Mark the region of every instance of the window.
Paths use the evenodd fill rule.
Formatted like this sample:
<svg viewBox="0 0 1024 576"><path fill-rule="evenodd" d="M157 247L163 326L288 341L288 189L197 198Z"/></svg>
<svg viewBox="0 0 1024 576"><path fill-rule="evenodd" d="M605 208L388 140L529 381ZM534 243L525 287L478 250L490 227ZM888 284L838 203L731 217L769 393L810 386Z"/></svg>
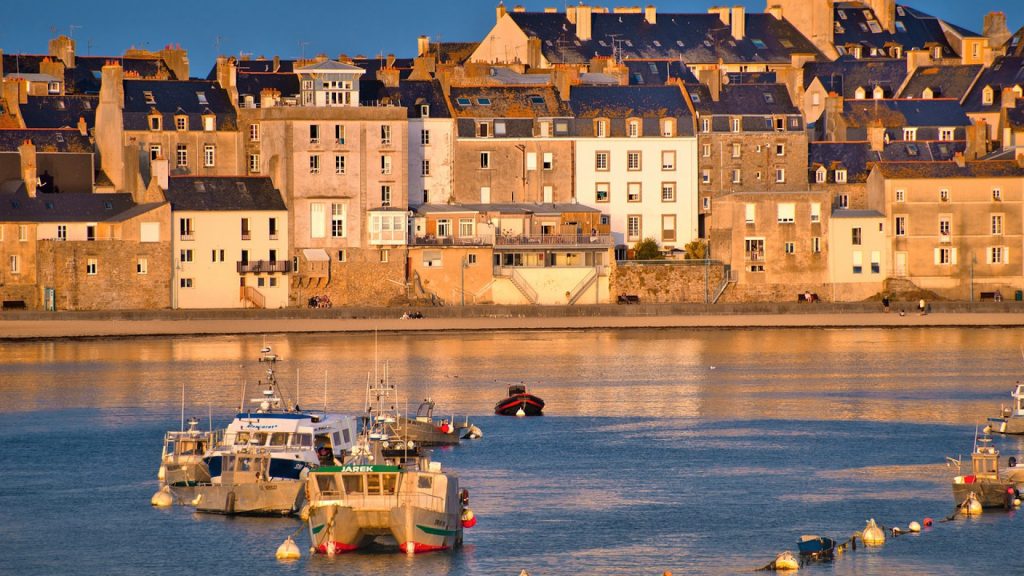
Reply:
<svg viewBox="0 0 1024 576"><path fill-rule="evenodd" d="M732 183L735 184L740 184L741 182L741 170L739 169L733 169L732 172Z"/></svg>
<svg viewBox="0 0 1024 576"><path fill-rule="evenodd" d="M777 219L778 223L795 223L795 203L779 203L777 206Z"/></svg>
<svg viewBox="0 0 1024 576"><path fill-rule="evenodd" d="M641 183L637 182L631 182L627 184L627 202L641 202Z"/></svg>
<svg viewBox="0 0 1024 576"><path fill-rule="evenodd" d="M161 157L162 151L162 147L158 144L154 144L150 146L150 161L156 160Z"/></svg>
<svg viewBox="0 0 1024 576"><path fill-rule="evenodd" d="M595 152L595 170L605 171L609 170L609 152Z"/></svg>
<svg viewBox="0 0 1024 576"><path fill-rule="evenodd" d="M278 233L277 222L277 218L271 216L268 220L268 236L270 240L276 240Z"/></svg>
<svg viewBox="0 0 1024 576"><path fill-rule="evenodd" d="M154 96L152 91L144 91L143 94L146 105L154 105L156 104Z"/></svg>
<svg viewBox="0 0 1024 576"><path fill-rule="evenodd" d="M467 255L467 264L472 265L477 263L477 255L472 253Z"/></svg>
<svg viewBox="0 0 1024 576"><path fill-rule="evenodd" d="M249 154L248 158L248 162L249 168L250 173L256 174L260 173L260 154Z"/></svg>
<svg viewBox="0 0 1024 576"><path fill-rule="evenodd" d="M847 171L844 169L837 169L835 172L835 179L836 183L847 183Z"/></svg>
<svg viewBox="0 0 1024 576"><path fill-rule="evenodd" d="M775 168L775 183L785 183L785 168Z"/></svg>
<svg viewBox="0 0 1024 576"><path fill-rule="evenodd" d="M459 218L459 236L465 238L470 238L474 236L475 227L473 218Z"/></svg>
<svg viewBox="0 0 1024 576"><path fill-rule="evenodd" d="M28 238L28 226L23 224L18 225L18 234L20 242L27 242Z"/></svg>
<svg viewBox="0 0 1024 576"><path fill-rule="evenodd" d="M819 223L821 220L821 203L810 203L810 219L811 223Z"/></svg>
<svg viewBox="0 0 1024 576"><path fill-rule="evenodd" d="M187 167L188 163L187 145L183 144L178 144L176 148L176 163L178 167Z"/></svg>
<svg viewBox="0 0 1024 576"><path fill-rule="evenodd" d="M626 219L627 237L627 241L640 241L641 219L640 215L628 215Z"/></svg>
<svg viewBox="0 0 1024 576"><path fill-rule="evenodd" d="M338 262L342 263L346 261L347 259L345 250L339 250L338 252L337 259L338 257Z"/></svg>
<svg viewBox="0 0 1024 576"><path fill-rule="evenodd" d="M383 175L392 175L392 160L390 155L382 155L380 158L380 173Z"/></svg>
<svg viewBox="0 0 1024 576"><path fill-rule="evenodd" d="M674 182L663 182L662 185L662 192L661 196L662 202L674 202L676 198L676 186Z"/></svg>
<svg viewBox="0 0 1024 576"><path fill-rule="evenodd" d="M702 147L702 157L706 158L711 156L711 145L709 144L703 144Z"/></svg>
<svg viewBox="0 0 1024 576"><path fill-rule="evenodd" d="M701 118L701 132L707 133L711 131L711 122L710 118Z"/></svg>
<svg viewBox="0 0 1024 576"><path fill-rule="evenodd" d="M602 138L607 136L607 120L597 120L595 123L595 135Z"/></svg>
<svg viewBox="0 0 1024 576"><path fill-rule="evenodd" d="M335 140L336 144L341 145L345 145L346 141L345 132L345 126L336 123L335 128Z"/></svg>
<svg viewBox="0 0 1024 576"><path fill-rule="evenodd" d="M863 270L862 261L862 251L854 251L852 254L852 274L861 274Z"/></svg>
<svg viewBox="0 0 1024 576"><path fill-rule="evenodd" d="M674 242L676 239L676 215L662 215L662 242Z"/></svg>
<svg viewBox="0 0 1024 576"><path fill-rule="evenodd" d="M11 274L20 274L20 259L18 255L9 255L9 266Z"/></svg>
<svg viewBox="0 0 1024 576"><path fill-rule="evenodd" d="M820 237L812 237L811 242L811 249L812 253L821 253L821 241Z"/></svg>
<svg viewBox="0 0 1024 576"><path fill-rule="evenodd" d="M992 191L992 195L993 201L1001 201L1001 190L999 189L993 189Z"/></svg>
<svg viewBox="0 0 1024 576"><path fill-rule="evenodd" d="M897 236L905 236L906 232L907 216L902 215L894 217L894 234Z"/></svg>
<svg viewBox="0 0 1024 576"><path fill-rule="evenodd" d="M67 225L57 225L57 239L61 241L67 241Z"/></svg>
<svg viewBox="0 0 1024 576"><path fill-rule="evenodd" d="M490 137L490 123L486 122L479 122L477 125L477 137L484 138Z"/></svg>
<svg viewBox="0 0 1024 576"><path fill-rule="evenodd" d="M704 212L710 212L711 208L711 198L707 196L703 196L701 200L702 200L702 207Z"/></svg>
<svg viewBox="0 0 1024 576"><path fill-rule="evenodd" d="M941 202L948 202L949 200L949 190L947 189L940 189L939 194L939 198Z"/></svg>
<svg viewBox="0 0 1024 576"><path fill-rule="evenodd" d="M192 240L194 232L193 227L193 223L191 218L181 218L179 221L179 227L181 240Z"/></svg>
<svg viewBox="0 0 1024 576"><path fill-rule="evenodd" d="M916 141L917 128L903 127L903 141Z"/></svg>
<svg viewBox="0 0 1024 576"><path fill-rule="evenodd" d="M430 134L429 130L423 129L420 134L420 141L422 146L426 146L430 144Z"/></svg>
<svg viewBox="0 0 1024 576"><path fill-rule="evenodd" d="M478 97L477 100L477 104L483 106L490 106L491 104L491 99L487 97Z"/></svg>
<svg viewBox="0 0 1024 576"><path fill-rule="evenodd" d="M795 253L795 243L793 242L785 242L784 245L784 250L786 254L790 254L791 255Z"/></svg>
<svg viewBox="0 0 1024 576"><path fill-rule="evenodd" d="M710 169L702 169L701 174L701 182L704 184L711 184L711 173Z"/></svg>
<svg viewBox="0 0 1024 576"><path fill-rule="evenodd" d="M823 167L819 167L815 172L815 183L825 183L827 179L827 170Z"/></svg>
<svg viewBox="0 0 1024 576"><path fill-rule="evenodd" d="M254 123L249 125L249 135L250 141L255 142L260 142L260 124Z"/></svg>
<svg viewBox="0 0 1024 576"><path fill-rule="evenodd" d="M749 261L760 262L764 261L764 238L746 238L744 243L745 253L745 259Z"/></svg>
<svg viewBox="0 0 1024 576"><path fill-rule="evenodd" d="M313 124L309 126L309 140L311 144L318 144L320 141L320 128L318 124Z"/></svg>
<svg viewBox="0 0 1024 576"><path fill-rule="evenodd" d="M176 130L180 131L184 131L188 129L188 116L175 116L175 124Z"/></svg>
<svg viewBox="0 0 1024 576"><path fill-rule="evenodd" d="M388 263L390 259L389 256L390 250L386 249L381 249L380 252L379 261L382 263Z"/></svg>
<svg viewBox="0 0 1024 576"><path fill-rule="evenodd" d="M526 169L529 171L535 171L537 168L537 152L528 152L526 155Z"/></svg>
<svg viewBox="0 0 1024 576"><path fill-rule="evenodd" d="M1003 216L1000 214L995 214L991 216L991 231L992 235L1003 235Z"/></svg>
<svg viewBox="0 0 1024 576"><path fill-rule="evenodd" d="M775 152L776 156L780 157L785 156L785 144L779 143L778 142L775 146Z"/></svg>
<svg viewBox="0 0 1024 576"><path fill-rule="evenodd" d="M939 128L939 141L954 141L955 130L952 128Z"/></svg>
<svg viewBox="0 0 1024 576"><path fill-rule="evenodd" d="M346 233L345 219L346 213L346 205L341 203L331 203L331 237L336 238L340 238L345 237Z"/></svg>
<svg viewBox="0 0 1024 576"><path fill-rule="evenodd" d="M421 161L421 176L430 176L430 162L427 158Z"/></svg>
<svg viewBox="0 0 1024 576"><path fill-rule="evenodd" d="M179 284L180 288L192 288L193 286L193 279L189 278L180 278Z"/></svg>
<svg viewBox="0 0 1024 576"><path fill-rule="evenodd" d="M315 154L309 156L309 172L312 174L320 174L320 156Z"/></svg>
<svg viewBox="0 0 1024 576"><path fill-rule="evenodd" d="M194 253L192 249L180 249L179 260L181 262L193 262L194 257Z"/></svg>
<svg viewBox="0 0 1024 576"><path fill-rule="evenodd" d="M219 252L215 249L211 251L211 261L215 263L219 261L220 262L224 262L225 258L225 252L222 248Z"/></svg>
<svg viewBox="0 0 1024 576"><path fill-rule="evenodd" d="M204 115L202 118L204 131L211 132L215 130L216 126L215 120L216 120L215 116L211 115Z"/></svg>
<svg viewBox="0 0 1024 576"><path fill-rule="evenodd" d="M905 190L899 189L898 188L895 192L895 202L900 203L906 202L905 201Z"/></svg>
<svg viewBox="0 0 1024 576"><path fill-rule="evenodd" d="M204 167L215 167L215 146L211 144L205 144L204 147Z"/></svg>
<svg viewBox="0 0 1024 576"><path fill-rule="evenodd" d="M640 152L627 152L627 170L632 171L637 171L641 169L641 156Z"/></svg>
<svg viewBox="0 0 1024 576"><path fill-rule="evenodd" d="M663 151L661 155L662 157L662 171L670 171L675 170L675 163L676 155L675 151Z"/></svg>
<svg viewBox="0 0 1024 576"><path fill-rule="evenodd" d="M480 169L490 169L491 166L490 161L490 152L480 152Z"/></svg>
<svg viewBox="0 0 1024 576"><path fill-rule="evenodd" d="M754 224L756 217L756 205L752 203L746 203L745 206L745 224Z"/></svg>
<svg viewBox="0 0 1024 576"><path fill-rule="evenodd" d="M948 242L951 231L951 222L949 216L941 216L939 220L939 236L944 237L943 241Z"/></svg>
<svg viewBox="0 0 1024 576"><path fill-rule="evenodd" d="M862 229L859 227L855 227L851 229L851 241L852 245L862 245Z"/></svg>
<svg viewBox="0 0 1024 576"><path fill-rule="evenodd" d="M1008 263L1008 248L1003 246L995 246L987 248L987 262L990 264L1004 264Z"/></svg>
<svg viewBox="0 0 1024 576"><path fill-rule="evenodd" d="M735 142L731 146L732 154L732 158L740 158L742 154L742 147L741 143Z"/></svg>
<svg viewBox="0 0 1024 576"><path fill-rule="evenodd" d="M96 275L98 267L98 262L96 258L88 258L87 260L86 271L87 275Z"/></svg>
<svg viewBox="0 0 1024 576"><path fill-rule="evenodd" d="M849 196L846 194L840 194L837 198L837 204L838 208L845 209L849 208Z"/></svg>
<svg viewBox="0 0 1024 576"><path fill-rule="evenodd" d="M674 122L670 119L662 119L662 137L670 137L674 136Z"/></svg>
<svg viewBox="0 0 1024 576"><path fill-rule="evenodd" d="M310 203L310 234L311 238L325 238L325 223L324 204L319 202Z"/></svg>
<svg viewBox="0 0 1024 576"><path fill-rule="evenodd" d="M880 251L871 251L871 273L876 274L880 273Z"/></svg>
<svg viewBox="0 0 1024 576"><path fill-rule="evenodd" d="M609 202L609 183L596 183L595 188L595 198L596 202Z"/></svg>
<svg viewBox="0 0 1024 576"><path fill-rule="evenodd" d="M346 174L346 157L343 155L335 155L335 174Z"/></svg>
<svg viewBox="0 0 1024 576"><path fill-rule="evenodd" d="M553 153L549 152L545 152L543 155L543 170L548 171L553 170Z"/></svg>
<svg viewBox="0 0 1024 576"><path fill-rule="evenodd" d="M451 220L446 218L444 219L438 219L437 224L437 236L441 238L446 238L451 236Z"/></svg>
<svg viewBox="0 0 1024 576"><path fill-rule="evenodd" d="M639 137L639 121L635 120L630 120L628 123L628 128L627 133L629 137L634 138Z"/></svg>
<svg viewBox="0 0 1024 576"><path fill-rule="evenodd" d="M737 133L741 131L741 120L738 116L731 119L731 132Z"/></svg>
<svg viewBox="0 0 1024 576"><path fill-rule="evenodd" d="M950 265L955 264L955 256L956 252L954 248L944 247L936 248L934 254L934 263L937 265Z"/></svg>
<svg viewBox="0 0 1024 576"><path fill-rule="evenodd" d="M392 144L392 133L390 125L381 125L380 129L381 145L387 146Z"/></svg>
<svg viewBox="0 0 1024 576"><path fill-rule="evenodd" d="M392 201L392 189L391 185L381 185L381 200L382 206L390 206Z"/></svg>

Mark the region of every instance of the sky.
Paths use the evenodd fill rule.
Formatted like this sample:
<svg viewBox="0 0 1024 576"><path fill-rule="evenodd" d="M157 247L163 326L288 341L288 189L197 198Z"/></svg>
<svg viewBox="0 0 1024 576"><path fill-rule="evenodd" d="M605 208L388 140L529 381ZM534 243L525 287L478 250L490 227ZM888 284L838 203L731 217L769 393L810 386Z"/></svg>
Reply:
<svg viewBox="0 0 1024 576"><path fill-rule="evenodd" d="M78 54L118 56L132 46L156 51L168 44L178 44L188 50L192 76L206 77L218 54L294 58L324 53L334 57L340 54L373 56L392 53L400 57L415 56L418 35L427 35L434 41L480 41L495 23L496 0L329 0L315 4L257 0L234 2L219 0L177 0L171 3L106 0L87 2L80 0L47 0L43 3L24 0L3 0L3 20L0 24L0 48L6 53L46 53L48 40L57 34L69 34L76 40ZM904 0L900 2L978 33L982 32L982 19L989 11L1004 11L1011 33L1024 25L1024 0ZM662 12L705 12L709 6L743 4L751 11L764 11L766 0L664 0L651 2ZM506 7L521 4L533 12L550 5L564 12L565 0L508 0ZM588 1L599 6L646 5L648 1Z"/></svg>

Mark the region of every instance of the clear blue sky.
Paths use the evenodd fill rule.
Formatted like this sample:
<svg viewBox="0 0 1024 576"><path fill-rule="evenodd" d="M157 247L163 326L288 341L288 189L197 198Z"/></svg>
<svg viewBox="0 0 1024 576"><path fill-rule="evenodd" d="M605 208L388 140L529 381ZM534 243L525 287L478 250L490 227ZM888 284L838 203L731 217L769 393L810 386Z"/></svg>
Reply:
<svg viewBox="0 0 1024 576"><path fill-rule="evenodd" d="M0 28L0 47L7 53L45 53L48 39L56 33L73 34L80 54L118 55L131 46L154 49L176 42L189 51L192 76L206 76L218 52L237 56L241 53L291 58L323 52L336 57L339 53L371 55L393 53L399 56L414 56L417 38L420 34L447 41L479 41L494 23L497 0L327 0L322 2L191 0L152 3L121 0L90 2L82 0L4 0ZM904 0L900 2L980 33L984 14L998 10L1005 12L1011 32L1024 25L1024 0ZM705 12L709 6L743 3L752 11L764 11L765 0L663 0L653 2L661 12ZM529 10L541 10L546 6L557 6L561 12L566 4L563 0L509 0L505 6L522 4ZM589 1L596 6L647 5L648 1L633 0L626 2L613 0L606 2Z"/></svg>

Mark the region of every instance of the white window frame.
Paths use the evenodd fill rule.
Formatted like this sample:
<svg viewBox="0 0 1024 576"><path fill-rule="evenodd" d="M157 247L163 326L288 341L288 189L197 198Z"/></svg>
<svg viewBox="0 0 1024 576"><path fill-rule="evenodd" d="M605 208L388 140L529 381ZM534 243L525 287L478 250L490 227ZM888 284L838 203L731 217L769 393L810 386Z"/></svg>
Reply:
<svg viewBox="0 0 1024 576"><path fill-rule="evenodd" d="M309 157L309 170L310 174L320 174L320 158L319 154L311 154Z"/></svg>
<svg viewBox="0 0 1024 576"><path fill-rule="evenodd" d="M215 167L216 163L216 149L215 145L211 144L204 144L204 167L210 168L211 167Z"/></svg>

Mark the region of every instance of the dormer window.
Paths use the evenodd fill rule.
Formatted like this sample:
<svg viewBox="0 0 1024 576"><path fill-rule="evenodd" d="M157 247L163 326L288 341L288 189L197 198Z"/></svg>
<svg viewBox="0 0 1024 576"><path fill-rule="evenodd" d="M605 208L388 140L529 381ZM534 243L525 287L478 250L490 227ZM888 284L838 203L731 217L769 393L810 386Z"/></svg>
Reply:
<svg viewBox="0 0 1024 576"><path fill-rule="evenodd" d="M935 46L933 49L933 59L938 60L942 58L942 54L943 50L941 46Z"/></svg>
<svg viewBox="0 0 1024 576"><path fill-rule="evenodd" d="M662 119L662 137L673 137L675 133L675 127L673 119Z"/></svg>
<svg viewBox="0 0 1024 576"><path fill-rule="evenodd" d="M953 141L955 136L955 129L951 127L944 128L939 128L939 141Z"/></svg>
<svg viewBox="0 0 1024 576"><path fill-rule="evenodd" d="M156 103L154 96L152 91L144 91L143 94L146 105L155 105Z"/></svg>
<svg viewBox="0 0 1024 576"><path fill-rule="evenodd" d="M208 132L215 131L216 127L216 117L211 114L207 114L202 117L203 125L203 130Z"/></svg>
<svg viewBox="0 0 1024 576"><path fill-rule="evenodd" d="M866 96L866 92L865 88L861 87L857 87L855 91L855 99L859 100L863 100Z"/></svg>
<svg viewBox="0 0 1024 576"><path fill-rule="evenodd" d="M420 115L422 118L426 118L430 116L430 107L428 104L424 104L420 106Z"/></svg>
<svg viewBox="0 0 1024 576"><path fill-rule="evenodd" d="M873 91L873 98L877 100L884 98L885 94L884 89L880 86L876 86Z"/></svg>
<svg viewBox="0 0 1024 576"><path fill-rule="evenodd" d="M627 135L632 138L637 138L640 134L640 124L638 120L629 120L627 126Z"/></svg>
<svg viewBox="0 0 1024 576"><path fill-rule="evenodd" d="M990 86L985 86L982 92L982 101L983 105L992 105L994 102L994 89Z"/></svg>
<svg viewBox="0 0 1024 576"><path fill-rule="evenodd" d="M835 179L836 183L847 183L847 169L837 169L835 172Z"/></svg>
<svg viewBox="0 0 1024 576"><path fill-rule="evenodd" d="M707 133L711 131L711 122L710 118L701 118L701 130L703 133Z"/></svg>
<svg viewBox="0 0 1024 576"><path fill-rule="evenodd" d="M176 130L180 131L184 131L188 130L188 117L183 115L176 115L175 118L175 126Z"/></svg>
<svg viewBox="0 0 1024 576"><path fill-rule="evenodd" d="M903 141L916 141L917 128L904 127L903 130Z"/></svg>
<svg viewBox="0 0 1024 576"><path fill-rule="evenodd" d="M48 93L52 95L56 94L60 94L60 82L53 81L48 83Z"/></svg>
<svg viewBox="0 0 1024 576"><path fill-rule="evenodd" d="M855 46L851 48L850 53L855 57L853 58L860 59L862 56L862 52L863 50L861 46Z"/></svg>
<svg viewBox="0 0 1024 576"><path fill-rule="evenodd" d="M603 138L608 136L608 121L603 119L595 121L595 133L596 137Z"/></svg>
<svg viewBox="0 0 1024 576"><path fill-rule="evenodd" d="M153 114L148 117L149 123L149 129L152 131L160 131L162 128L162 117L157 114Z"/></svg>
<svg viewBox="0 0 1024 576"><path fill-rule="evenodd" d="M733 117L731 120L731 131L735 133L741 132L741 117Z"/></svg>
<svg viewBox="0 0 1024 576"><path fill-rule="evenodd" d="M820 166L815 172L815 179L816 183L825 183L827 179L827 171L824 166Z"/></svg>

